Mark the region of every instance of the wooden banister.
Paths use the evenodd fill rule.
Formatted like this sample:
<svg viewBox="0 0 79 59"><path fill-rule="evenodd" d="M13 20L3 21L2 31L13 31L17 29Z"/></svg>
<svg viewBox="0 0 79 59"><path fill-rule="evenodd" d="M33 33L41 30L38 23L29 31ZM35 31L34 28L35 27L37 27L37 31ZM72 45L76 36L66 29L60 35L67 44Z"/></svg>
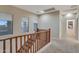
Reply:
<svg viewBox="0 0 79 59"><path fill-rule="evenodd" d="M20 47L22 47L22 36L20 36Z"/></svg>
<svg viewBox="0 0 79 59"><path fill-rule="evenodd" d="M20 52L20 53L24 52L28 52L35 53L36 52L43 47L48 43L50 42L50 28L49 30L43 29L42 29L37 32L29 34L21 35L8 38L4 39L1 39L0 42L3 42L3 53L5 53L7 48L6 45L7 42L5 41L9 40L10 44L10 53L14 52L13 51L13 46L12 48L13 45L11 44L15 42L15 51L16 53ZM20 44L20 49L18 46L18 41ZM12 41L15 40L14 42ZM19 39L18 40L18 38L19 38ZM23 43L23 41L24 41L24 42Z"/></svg>
<svg viewBox="0 0 79 59"><path fill-rule="evenodd" d="M49 41L50 43L51 35L50 37L51 32L50 34L51 30L50 28L48 32L49 32Z"/></svg>
<svg viewBox="0 0 79 59"><path fill-rule="evenodd" d="M24 35L24 45L26 45L26 35Z"/></svg>
<svg viewBox="0 0 79 59"><path fill-rule="evenodd" d="M3 52L4 54L6 49L5 45L5 43L6 45L5 40L3 40Z"/></svg>
<svg viewBox="0 0 79 59"><path fill-rule="evenodd" d="M18 45L17 40L17 36L15 39L15 48L16 54L18 49L17 43Z"/></svg>
<svg viewBox="0 0 79 59"><path fill-rule="evenodd" d="M47 42L47 31L46 33L46 44Z"/></svg>
<svg viewBox="0 0 79 59"><path fill-rule="evenodd" d="M10 38L10 53L12 53L12 38Z"/></svg>

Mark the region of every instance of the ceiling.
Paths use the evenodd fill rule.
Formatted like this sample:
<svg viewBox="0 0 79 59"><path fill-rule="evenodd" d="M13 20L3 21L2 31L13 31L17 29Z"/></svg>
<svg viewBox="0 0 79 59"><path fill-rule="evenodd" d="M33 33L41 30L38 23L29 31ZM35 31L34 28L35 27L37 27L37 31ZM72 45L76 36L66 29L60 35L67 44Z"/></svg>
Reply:
<svg viewBox="0 0 79 59"><path fill-rule="evenodd" d="M25 10L36 14L41 14L43 13L37 11L41 11L46 10L51 8L55 8L56 9L51 12L53 12L59 10L66 10L76 7L76 5L14 5L14 7L17 7ZM45 13L47 13L46 11Z"/></svg>

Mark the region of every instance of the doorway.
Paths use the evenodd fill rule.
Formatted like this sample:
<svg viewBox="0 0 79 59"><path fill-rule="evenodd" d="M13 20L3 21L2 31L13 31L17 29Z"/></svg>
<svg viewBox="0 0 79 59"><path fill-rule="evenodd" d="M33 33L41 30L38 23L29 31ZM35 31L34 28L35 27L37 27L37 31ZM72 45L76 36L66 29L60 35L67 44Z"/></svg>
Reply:
<svg viewBox="0 0 79 59"><path fill-rule="evenodd" d="M66 35L67 39L77 39L77 35L78 25L77 21L79 20L73 19L68 19L66 22Z"/></svg>

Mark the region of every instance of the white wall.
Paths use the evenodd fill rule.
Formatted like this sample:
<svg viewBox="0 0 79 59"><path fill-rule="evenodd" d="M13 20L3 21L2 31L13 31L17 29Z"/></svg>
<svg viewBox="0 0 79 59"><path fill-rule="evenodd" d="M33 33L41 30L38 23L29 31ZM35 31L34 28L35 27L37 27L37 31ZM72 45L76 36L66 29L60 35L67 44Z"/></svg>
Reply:
<svg viewBox="0 0 79 59"><path fill-rule="evenodd" d="M79 9L78 11L78 41L79 39Z"/></svg>
<svg viewBox="0 0 79 59"><path fill-rule="evenodd" d="M38 23L38 17L36 16L30 16L29 19L29 32L33 32L34 30L34 23Z"/></svg>
<svg viewBox="0 0 79 59"><path fill-rule="evenodd" d="M32 13L18 8L10 6L0 6L0 12L7 13L11 14L13 17L12 21L13 19L13 34L11 35L6 35L0 36L0 40L1 39L14 36L21 35L23 34L21 30L21 23L22 17L27 16L25 17L29 17L29 23L30 21L29 26L30 32L34 31L33 30L33 24L35 21L36 23L38 19L37 15L36 15ZM9 44L10 46L9 42L10 44L9 39L6 44L8 45L6 45L7 47L6 48L8 53L9 51L9 46L10 48ZM3 42L0 42L0 53L2 51L3 47ZM15 52L15 43L14 45L15 41L13 41L13 52ZM18 42L20 42L19 40ZM18 45L19 45L19 44L18 43Z"/></svg>
<svg viewBox="0 0 79 59"><path fill-rule="evenodd" d="M52 36L54 40L54 38L59 38L59 12L57 11L58 12L47 13L49 14L44 14L40 16L39 17L39 28L46 29L51 28L51 38Z"/></svg>
<svg viewBox="0 0 79 59"><path fill-rule="evenodd" d="M63 11L59 14L61 15L60 18L61 16L60 21L61 24L60 27L61 39L73 38L77 39L78 35L78 27L77 20L78 22L77 17L78 19L77 15L78 17L77 12L78 14L77 10L70 10L68 11ZM68 37L67 32L67 20L75 20L75 25L74 29L75 27L75 32L73 32L75 36L71 37ZM69 13L73 14L72 17L68 18L66 18L66 15ZM71 34L71 33L72 32L68 33Z"/></svg>

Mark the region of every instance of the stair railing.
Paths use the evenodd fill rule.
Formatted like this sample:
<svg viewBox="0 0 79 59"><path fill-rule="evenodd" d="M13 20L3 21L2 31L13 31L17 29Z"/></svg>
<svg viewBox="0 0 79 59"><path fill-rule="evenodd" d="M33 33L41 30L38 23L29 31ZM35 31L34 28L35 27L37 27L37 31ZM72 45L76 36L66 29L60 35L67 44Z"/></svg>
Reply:
<svg viewBox="0 0 79 59"><path fill-rule="evenodd" d="M5 41L9 41L8 45L9 47L9 53L14 53L12 52L16 53L14 52L19 53L34 53L38 51L43 47L50 42L50 29L48 30L41 30L37 32L30 34L28 34L17 36L12 37L4 39L2 39L1 38L0 43L1 41L3 46L1 52L6 53L7 52L6 48L7 50L6 44L7 42ZM15 48L15 52L13 51L14 49L12 48Z"/></svg>

